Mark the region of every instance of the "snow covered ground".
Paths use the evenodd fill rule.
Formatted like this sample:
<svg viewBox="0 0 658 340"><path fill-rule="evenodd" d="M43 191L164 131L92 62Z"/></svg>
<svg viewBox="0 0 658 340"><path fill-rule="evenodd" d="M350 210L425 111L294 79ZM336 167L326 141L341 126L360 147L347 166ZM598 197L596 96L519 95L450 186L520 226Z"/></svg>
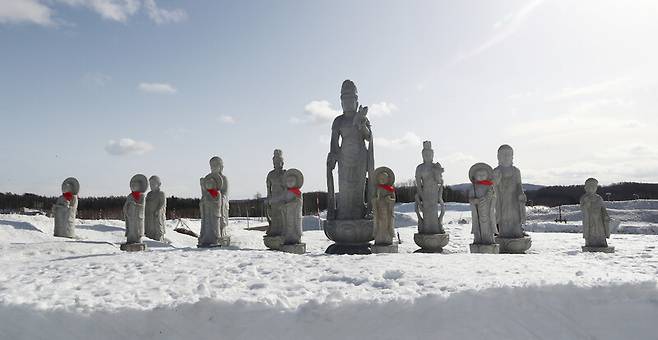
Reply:
<svg viewBox="0 0 658 340"><path fill-rule="evenodd" d="M52 237L52 219L40 216L0 215L0 339L298 339L622 339L658 339L658 236L646 232L613 233L609 243L618 249L615 254L583 253L579 250L584 241L579 233L531 232L533 246L527 255L485 255L468 253L470 213L469 205L449 203L444 222L451 239L443 254L414 254L415 216L412 203L397 206L396 219L401 240L400 253L359 256L324 255L324 250L330 243L318 228L317 217L305 217L304 237L308 253L302 256L265 250L262 241L263 232L246 230L246 220L231 220L230 229L234 246L230 249L196 249L196 238L174 232L175 221L169 221L167 235L171 244L148 241L149 251L138 253L122 253L117 245L124 240L122 221L80 221L77 230L79 241ZM658 201L611 203L612 216L620 220L620 232L634 229L651 230L658 221ZM538 231L547 231L556 214L547 208L531 208L529 222ZM577 208L563 207L571 225L577 226ZM199 220L185 220L192 229L199 231Z"/></svg>

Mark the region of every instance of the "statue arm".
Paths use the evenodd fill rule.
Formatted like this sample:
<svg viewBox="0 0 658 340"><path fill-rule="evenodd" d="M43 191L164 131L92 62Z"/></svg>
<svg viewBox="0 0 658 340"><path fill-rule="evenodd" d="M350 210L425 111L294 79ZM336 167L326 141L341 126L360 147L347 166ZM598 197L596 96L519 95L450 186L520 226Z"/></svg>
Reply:
<svg viewBox="0 0 658 340"><path fill-rule="evenodd" d="M336 165L340 148L339 142L340 134L338 127L338 121L340 117L337 117L334 121L332 125L332 129L330 145L330 151L328 155L327 162L327 168L332 171Z"/></svg>
<svg viewBox="0 0 658 340"><path fill-rule="evenodd" d="M520 170L516 169L517 189L519 193L519 200L525 203L527 200L527 198L525 194L523 189L521 175Z"/></svg>

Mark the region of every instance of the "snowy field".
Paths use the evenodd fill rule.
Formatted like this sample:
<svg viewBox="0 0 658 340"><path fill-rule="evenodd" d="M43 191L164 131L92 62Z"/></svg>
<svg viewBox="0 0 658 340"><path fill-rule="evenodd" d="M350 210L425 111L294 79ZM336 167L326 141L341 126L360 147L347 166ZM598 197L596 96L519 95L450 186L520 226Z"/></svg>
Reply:
<svg viewBox="0 0 658 340"><path fill-rule="evenodd" d="M610 213L620 222L609 243L617 248L614 254L582 253L580 247L585 243L578 231L579 213L577 207L562 207L569 224L555 224L556 211L545 207L529 208L529 227L534 244L527 255L495 255L469 254L470 208L463 204L449 204L444 222L451 239L443 254L412 254L417 248L413 242L416 220L411 203L397 206L396 220L401 240L400 253L359 256L324 255L324 250L331 243L317 227L317 218L305 217L304 240L307 244L307 255L298 255L267 251L262 243L263 232L246 230L246 220L231 220L232 249L196 249L196 239L173 231L176 221L168 221L167 237L171 244L147 241L150 250L140 253L123 253L118 246L125 238L121 220L79 221L77 230L80 240L54 238L52 219L41 216L0 215L0 339L454 339L658 339L658 235L658 201L610 202ZM192 229L198 231L199 220L185 220ZM259 225L252 219L250 226Z"/></svg>

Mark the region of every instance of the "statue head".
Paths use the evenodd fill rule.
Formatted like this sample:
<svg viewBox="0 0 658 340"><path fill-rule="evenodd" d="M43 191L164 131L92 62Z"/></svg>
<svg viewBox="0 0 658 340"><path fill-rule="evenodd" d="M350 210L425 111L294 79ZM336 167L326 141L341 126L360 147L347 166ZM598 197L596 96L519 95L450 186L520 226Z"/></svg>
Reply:
<svg viewBox="0 0 658 340"><path fill-rule="evenodd" d="M475 184L482 181L489 180L493 180L493 169L488 164L484 163L475 163L469 170L469 178L472 183Z"/></svg>
<svg viewBox="0 0 658 340"><path fill-rule="evenodd" d="M598 180L597 180L594 178L588 178L585 182L585 188L586 193L592 194L597 192L598 187Z"/></svg>
<svg viewBox="0 0 658 340"><path fill-rule="evenodd" d="M341 105L344 112L356 112L358 108L358 95L356 85L350 80L345 80L342 85L341 90Z"/></svg>
<svg viewBox="0 0 658 340"><path fill-rule="evenodd" d="M161 184L162 184L161 180L158 176L154 175L149 178L149 182L151 190L156 191L160 190Z"/></svg>
<svg viewBox="0 0 658 340"><path fill-rule="evenodd" d="M390 168L383 166L374 170L374 174L373 175L374 179L378 185L393 185L395 181L395 174Z"/></svg>
<svg viewBox="0 0 658 340"><path fill-rule="evenodd" d="M513 150L511 146L506 144L499 146L497 157L500 166L507 167L509 167L513 165Z"/></svg>
<svg viewBox="0 0 658 340"><path fill-rule="evenodd" d="M284 175L285 180L285 184L288 189L294 188L298 188L298 189L302 187L304 180L303 174L300 170L296 169L292 168L294 169L287 169Z"/></svg>
<svg viewBox="0 0 658 340"><path fill-rule="evenodd" d="M424 140L423 145L422 155L424 163L432 163L433 161L434 156L434 152L431 145L431 141L425 141Z"/></svg>
<svg viewBox="0 0 658 340"><path fill-rule="evenodd" d="M274 152L273 159L273 163L274 169L279 170L283 169L284 164L284 160L282 154L282 150L278 149L275 149Z"/></svg>
<svg viewBox="0 0 658 340"><path fill-rule="evenodd" d="M77 179L73 177L69 177L63 181L61 188L62 189L62 193L70 192L75 195L77 195L79 191L79 183Z"/></svg>
<svg viewBox="0 0 658 340"><path fill-rule="evenodd" d="M209 162L212 174L213 173L222 173L224 168L223 164L223 160L219 157L215 156L211 158Z"/></svg>
<svg viewBox="0 0 658 340"><path fill-rule="evenodd" d="M137 174L132 177L130 181L130 188L132 192L145 192L148 188L148 182L147 177L141 174Z"/></svg>

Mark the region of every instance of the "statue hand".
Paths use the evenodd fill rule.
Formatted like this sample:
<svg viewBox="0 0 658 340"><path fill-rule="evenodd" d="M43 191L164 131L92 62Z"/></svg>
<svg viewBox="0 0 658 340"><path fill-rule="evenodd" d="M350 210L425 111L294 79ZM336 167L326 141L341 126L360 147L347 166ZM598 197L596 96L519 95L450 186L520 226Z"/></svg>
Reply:
<svg viewBox="0 0 658 340"><path fill-rule="evenodd" d="M360 105L359 106L357 113L360 115L358 116L366 116L368 111L368 107L366 105L365 107Z"/></svg>

